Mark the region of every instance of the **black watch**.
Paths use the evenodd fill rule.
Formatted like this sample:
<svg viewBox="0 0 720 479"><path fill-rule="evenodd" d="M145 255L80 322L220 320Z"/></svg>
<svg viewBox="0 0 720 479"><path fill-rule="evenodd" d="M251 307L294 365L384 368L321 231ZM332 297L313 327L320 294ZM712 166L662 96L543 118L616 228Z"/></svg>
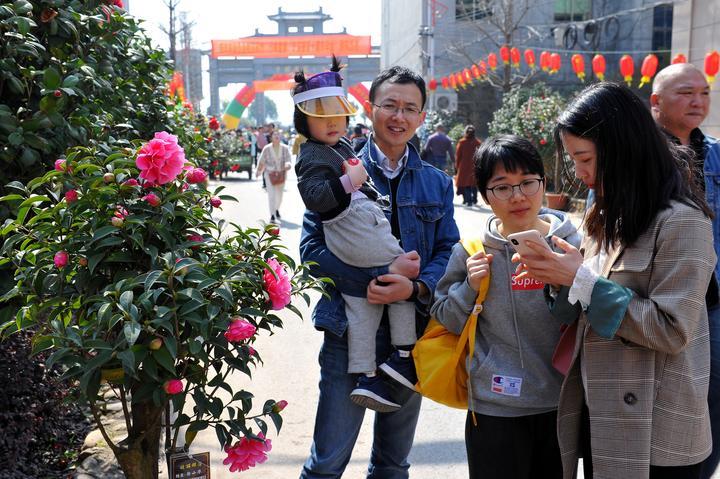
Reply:
<svg viewBox="0 0 720 479"><path fill-rule="evenodd" d="M418 299L419 291L419 282L415 280L411 280L412 286L412 291L411 296L407 299L410 301L414 301Z"/></svg>

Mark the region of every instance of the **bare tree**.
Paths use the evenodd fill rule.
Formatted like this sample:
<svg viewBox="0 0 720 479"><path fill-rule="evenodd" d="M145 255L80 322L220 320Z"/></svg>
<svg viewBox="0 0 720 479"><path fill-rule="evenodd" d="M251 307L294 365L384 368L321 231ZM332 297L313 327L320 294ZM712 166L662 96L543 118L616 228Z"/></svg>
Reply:
<svg viewBox="0 0 720 479"><path fill-rule="evenodd" d="M503 46L514 47L520 47L528 41L542 37L535 29L522 24L530 8L530 0L456 0L456 7L463 18L467 20L466 24L478 33L478 37L471 42L465 43L457 42L448 47L449 52L471 63L476 62L477 56L470 53L478 43L489 46L489 50L496 51ZM515 84L524 84L536 74L536 69L522 75L518 69L513 70L510 64L499 63L497 71L488 70L486 80L495 88L507 93Z"/></svg>
<svg viewBox="0 0 720 479"><path fill-rule="evenodd" d="M170 47L170 57L174 64L176 60L176 38L177 34L176 25L176 10L181 0L164 0L164 4L168 7L169 13L169 26L167 29L161 25L160 29L167 35L168 35Z"/></svg>

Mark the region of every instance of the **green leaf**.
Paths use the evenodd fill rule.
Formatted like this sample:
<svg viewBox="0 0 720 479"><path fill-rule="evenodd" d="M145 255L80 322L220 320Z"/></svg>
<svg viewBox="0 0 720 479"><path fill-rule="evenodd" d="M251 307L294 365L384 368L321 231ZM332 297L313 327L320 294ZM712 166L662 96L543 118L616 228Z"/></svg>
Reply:
<svg viewBox="0 0 720 479"><path fill-rule="evenodd" d="M177 341L175 337L173 336L167 336L166 338L165 336L163 343L174 360L177 356Z"/></svg>
<svg viewBox="0 0 720 479"><path fill-rule="evenodd" d="M272 412L269 415L275 426L277 431L277 433L279 433L282 426L283 420L280 414Z"/></svg>
<svg viewBox="0 0 720 479"><path fill-rule="evenodd" d="M134 374L135 372L135 356L131 350L127 350L118 354L117 356L122 362L124 369Z"/></svg>
<svg viewBox="0 0 720 479"><path fill-rule="evenodd" d="M173 374L176 374L174 361L172 357L165 346L162 346L159 350L153 351L152 355L157 362L159 364L165 369Z"/></svg>
<svg viewBox="0 0 720 479"><path fill-rule="evenodd" d="M115 227L111 225L107 226L104 226L96 230L93 235L92 242L96 241L114 232L118 231L119 230Z"/></svg>
<svg viewBox="0 0 720 479"><path fill-rule="evenodd" d="M104 255L104 253L101 253L93 255L88 259L88 268L91 274L92 273L93 273L95 269L99 262L103 259Z"/></svg>
<svg viewBox="0 0 720 479"><path fill-rule="evenodd" d="M124 311L129 312L130 308L131 303L132 304L134 296L133 291L129 290L131 291L126 291L122 293L119 299L119 302L121 307Z"/></svg>
<svg viewBox="0 0 720 479"><path fill-rule="evenodd" d="M209 424L208 421L193 421L188 427L188 431L201 431L207 428Z"/></svg>
<svg viewBox="0 0 720 479"><path fill-rule="evenodd" d="M49 67L45 69L43 75L44 85L45 89L54 90L61 86L61 77L58 71L53 67Z"/></svg>
<svg viewBox="0 0 720 479"><path fill-rule="evenodd" d="M144 359L143 363L143 369L152 379L159 380L158 370L157 368L157 364L154 358L150 355Z"/></svg>
<svg viewBox="0 0 720 479"><path fill-rule="evenodd" d="M51 201L49 197L45 196L31 196L24 201L19 205L19 209L26 206L30 206L36 203L40 203L44 202Z"/></svg>
<svg viewBox="0 0 720 479"><path fill-rule="evenodd" d="M126 340L129 346L134 345L142 329L140 324L134 321L129 321L124 324L123 328L123 332Z"/></svg>
<svg viewBox="0 0 720 479"><path fill-rule="evenodd" d="M144 287L145 291L149 291L152 287L154 284L163 273L163 271L159 270L154 270L150 272L149 272L146 277Z"/></svg>
<svg viewBox="0 0 720 479"><path fill-rule="evenodd" d="M219 287L215 289L215 293L223 299L228 305L232 306L234 305L234 301L233 297L232 292L229 286L225 281Z"/></svg>

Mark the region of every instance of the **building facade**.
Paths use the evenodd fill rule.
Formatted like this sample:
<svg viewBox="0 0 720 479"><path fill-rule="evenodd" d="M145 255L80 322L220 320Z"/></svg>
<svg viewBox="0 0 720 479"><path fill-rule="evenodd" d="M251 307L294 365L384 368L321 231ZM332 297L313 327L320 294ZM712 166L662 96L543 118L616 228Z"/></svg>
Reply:
<svg viewBox="0 0 720 479"><path fill-rule="evenodd" d="M382 0L382 30L381 67L402 64L421 72L425 78L439 78L468 67L505 45L516 46L522 51L533 48L538 62L541 50L559 53L562 59L562 68L554 75L536 71L534 75L522 60L520 70L500 65L496 71L501 78L505 67L512 83L541 80L563 91L577 90L582 85L571 69L570 58L576 52L584 55L586 76L592 79L591 60L596 53L603 53L607 63L606 79L621 81L618 65L621 55L630 54L635 62L634 88L638 86L640 66L644 57L651 52L658 56L661 67L668 64L673 55L682 52L702 69L702 57L712 48L720 49L719 20L720 3L715 0L685 0L681 2L662 2L642 0L556 0L539 2L530 0ZM439 89L431 96L429 108L456 109L461 119L473 122L482 134L486 133L488 123L508 85L495 75L494 86L485 81L467 89ZM648 97L650 89L646 86L635 90L640 96ZM707 122L717 126L716 115Z"/></svg>

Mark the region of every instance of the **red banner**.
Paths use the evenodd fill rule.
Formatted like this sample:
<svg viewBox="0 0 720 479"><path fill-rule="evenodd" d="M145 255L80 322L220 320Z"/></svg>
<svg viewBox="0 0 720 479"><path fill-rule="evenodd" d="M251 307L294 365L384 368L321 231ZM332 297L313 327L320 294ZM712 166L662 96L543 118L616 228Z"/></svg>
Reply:
<svg viewBox="0 0 720 479"><path fill-rule="evenodd" d="M348 88L348 93L357 99L362 106L365 112L365 114L369 116L370 112L368 102L369 104L369 91L362 83L358 83L353 85Z"/></svg>
<svg viewBox="0 0 720 479"><path fill-rule="evenodd" d="M338 56L355 55L367 55L371 53L370 36L357 36L345 34L329 34L327 35L308 35L289 37L280 36L248 37L232 40L212 40L211 58L244 56L259 58L286 58L290 56L330 56L334 54Z"/></svg>

